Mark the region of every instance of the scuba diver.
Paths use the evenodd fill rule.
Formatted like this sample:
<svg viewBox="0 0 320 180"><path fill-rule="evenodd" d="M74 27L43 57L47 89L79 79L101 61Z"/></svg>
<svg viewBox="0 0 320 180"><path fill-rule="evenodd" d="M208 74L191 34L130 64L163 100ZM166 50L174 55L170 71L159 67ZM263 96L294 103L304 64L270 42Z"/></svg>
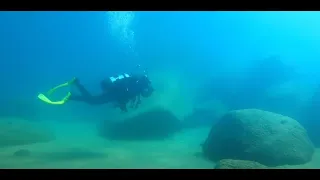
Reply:
<svg viewBox="0 0 320 180"><path fill-rule="evenodd" d="M92 95L88 91L80 82L78 78L74 78L70 81L66 83L60 85L52 89L47 92L48 95L52 94L53 92L62 87L73 85L79 90L80 94L78 95L70 92L60 101L53 102L43 94L39 94L38 97L41 100L49 104L60 105L64 104L68 101L75 101L84 102L88 104L94 105L98 105L108 103L113 103L114 107L119 107L122 111L127 112L127 108L126 106L128 102L131 102L131 108L137 108L141 102L141 97L149 97L153 93L154 89L151 84L151 82L146 74L130 74L125 73L119 75L115 77L110 77L101 81L100 86L102 90L102 93L98 95Z"/></svg>

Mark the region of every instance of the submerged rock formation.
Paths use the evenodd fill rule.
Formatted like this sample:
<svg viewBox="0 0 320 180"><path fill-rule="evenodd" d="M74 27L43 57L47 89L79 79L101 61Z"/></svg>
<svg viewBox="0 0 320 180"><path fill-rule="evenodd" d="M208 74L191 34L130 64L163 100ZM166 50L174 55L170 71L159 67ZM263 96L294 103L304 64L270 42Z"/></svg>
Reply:
<svg viewBox="0 0 320 180"><path fill-rule="evenodd" d="M306 130L294 119L282 115L256 109L246 109L240 110L231 111L222 117L220 121L213 126L209 135L203 146L203 150L204 156L214 161L217 161L223 159L237 159L253 161L269 166L276 166L288 164L291 165L303 164L310 161L314 152L314 147L307 134Z"/></svg>
<svg viewBox="0 0 320 180"><path fill-rule="evenodd" d="M40 143L49 142L55 139L55 136L52 130L47 126L42 123L38 122L31 122L23 119L15 118L4 118L0 120L0 147L4 147L20 145L24 145L36 143Z"/></svg>

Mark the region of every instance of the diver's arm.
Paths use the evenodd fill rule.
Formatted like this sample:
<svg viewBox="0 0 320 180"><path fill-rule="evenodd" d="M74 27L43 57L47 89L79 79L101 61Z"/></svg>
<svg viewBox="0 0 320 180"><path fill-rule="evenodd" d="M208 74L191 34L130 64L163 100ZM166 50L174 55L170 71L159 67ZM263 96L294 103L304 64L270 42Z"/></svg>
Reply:
<svg viewBox="0 0 320 180"><path fill-rule="evenodd" d="M74 82L74 84L77 88L81 94L81 96L89 96L87 97L92 96L90 92L81 84L77 78L76 78Z"/></svg>

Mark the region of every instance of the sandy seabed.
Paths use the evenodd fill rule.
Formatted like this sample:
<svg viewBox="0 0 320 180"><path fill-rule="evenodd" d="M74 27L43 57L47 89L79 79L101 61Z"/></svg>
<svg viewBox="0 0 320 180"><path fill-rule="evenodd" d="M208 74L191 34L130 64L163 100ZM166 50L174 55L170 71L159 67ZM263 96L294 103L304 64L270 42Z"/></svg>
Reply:
<svg viewBox="0 0 320 180"><path fill-rule="evenodd" d="M201 151L200 145L205 140L210 128L201 128L184 131L179 133L172 138L164 141L116 141L106 140L98 136L96 132L96 127L83 123L52 123L57 135L56 140L48 143L43 143L5 148L0 148L0 168L92 168L165 168L188 169L200 168L201 169L213 169L215 164L203 158L199 155ZM297 166L289 166L286 168L320 168L320 149L317 149L312 161L306 164ZM13 156L14 152L23 149L30 151L30 155L25 157Z"/></svg>

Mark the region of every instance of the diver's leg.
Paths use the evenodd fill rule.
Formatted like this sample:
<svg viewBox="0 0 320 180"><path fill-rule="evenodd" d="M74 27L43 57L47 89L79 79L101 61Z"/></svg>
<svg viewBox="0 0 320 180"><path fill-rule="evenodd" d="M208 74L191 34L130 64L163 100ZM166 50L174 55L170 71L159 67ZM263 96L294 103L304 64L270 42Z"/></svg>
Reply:
<svg viewBox="0 0 320 180"><path fill-rule="evenodd" d="M73 84L75 85L80 92L81 94L81 96L87 97L91 97L92 96L86 88L80 83L78 79L76 79Z"/></svg>
<svg viewBox="0 0 320 180"><path fill-rule="evenodd" d="M71 95L68 100L75 101L83 102L91 105L98 105L105 104L111 102L112 102L112 98L110 98L109 94L102 94L94 96L89 95L91 96L86 95L88 96L82 95L77 95L71 94Z"/></svg>
<svg viewBox="0 0 320 180"><path fill-rule="evenodd" d="M71 95L69 99L69 100L73 101L90 102L92 96L86 89L79 81L77 78L75 78L72 83L73 86L74 84L79 91L80 93L80 95L75 95L73 92Z"/></svg>
<svg viewBox="0 0 320 180"><path fill-rule="evenodd" d="M87 102L90 100L86 97L88 96L76 95L72 94L69 98L68 100L74 101Z"/></svg>

